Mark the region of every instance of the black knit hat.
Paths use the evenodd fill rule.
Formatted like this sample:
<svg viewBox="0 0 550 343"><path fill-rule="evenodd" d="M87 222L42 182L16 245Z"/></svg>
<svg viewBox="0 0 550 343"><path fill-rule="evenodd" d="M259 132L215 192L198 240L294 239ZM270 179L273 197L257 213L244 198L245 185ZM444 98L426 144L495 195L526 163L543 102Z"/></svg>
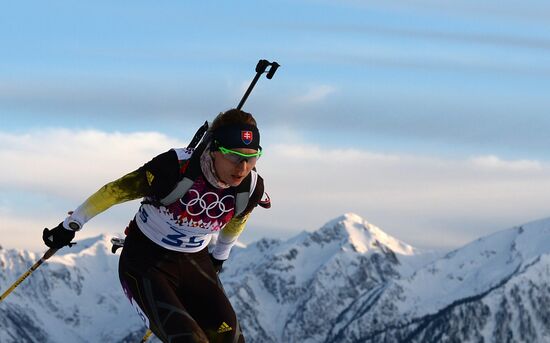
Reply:
<svg viewBox="0 0 550 343"><path fill-rule="evenodd" d="M228 149L247 148L256 150L260 150L260 134L258 128L253 125L241 123L242 124L231 124L217 128L213 133L213 148L215 149L221 146Z"/></svg>

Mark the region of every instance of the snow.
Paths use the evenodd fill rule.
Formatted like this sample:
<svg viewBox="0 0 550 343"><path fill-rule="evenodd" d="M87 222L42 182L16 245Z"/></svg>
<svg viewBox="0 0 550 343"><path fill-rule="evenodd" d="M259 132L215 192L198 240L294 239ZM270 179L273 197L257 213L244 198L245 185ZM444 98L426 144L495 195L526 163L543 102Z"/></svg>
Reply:
<svg viewBox="0 0 550 343"><path fill-rule="evenodd" d="M412 317L419 317L434 313L460 299L472 297L489 291L517 273L521 266L529 262L534 258L546 254L550 251L550 220L543 220L502 231L475 241L419 269L407 279L397 281L393 288L401 288L403 294L408 294L404 301L395 302L400 312Z"/></svg>
<svg viewBox="0 0 550 343"><path fill-rule="evenodd" d="M327 227L342 226L347 233L347 238L351 246L353 246L357 252L364 254L373 249L379 244L381 244L394 252L394 253L402 255L413 255L418 252L415 248L389 235L376 226L369 223L357 214L349 212L326 223L321 230Z"/></svg>
<svg viewBox="0 0 550 343"><path fill-rule="evenodd" d="M328 222L315 232L304 232L286 241L265 239L248 245L236 245L220 276L252 343L273 340L283 342L296 335L296 340L305 342L330 341L329 337L360 337L369 330L380 330L398 323L405 323L439 313L465 299L475 298L490 310L489 318L478 334L488 340L507 324L515 335L523 334L549 342L550 328L539 321L541 307L529 297L550 290L550 218L511 228L477 240L461 248L444 255L415 248L386 233L354 213L347 213ZM16 323L9 322L5 313L23 313L29 317L30 332L41 329L47 332L49 342L118 342L131 333L142 334L146 330L121 290L117 274L118 256L111 253L109 237L102 235L81 241L74 247L61 249L17 288L0 306L0 325L0 342L10 342L8 332L14 332ZM0 254L0 289L6 289L40 257L41 253L1 249ZM500 323L495 316L507 300L510 322Z"/></svg>
<svg viewBox="0 0 550 343"><path fill-rule="evenodd" d="M1 304L6 310L15 306L25 309L25 313L32 317L34 325L48 331L51 342L100 342L102 335L107 335L114 341L120 339L133 330L138 330L143 326L124 296L117 275L118 256L111 254L108 237L101 236L79 242L76 246L61 249L30 276ZM30 254L26 260L26 265L11 269L11 283L42 255L40 254ZM0 287L6 288L9 282L2 280ZM2 258L6 258L6 254L1 252Z"/></svg>

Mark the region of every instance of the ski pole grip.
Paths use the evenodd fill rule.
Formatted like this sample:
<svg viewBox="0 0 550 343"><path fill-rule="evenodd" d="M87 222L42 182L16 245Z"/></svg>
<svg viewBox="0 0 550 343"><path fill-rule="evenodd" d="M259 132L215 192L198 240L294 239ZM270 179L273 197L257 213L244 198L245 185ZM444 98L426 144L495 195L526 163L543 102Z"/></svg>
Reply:
<svg viewBox="0 0 550 343"><path fill-rule="evenodd" d="M260 59L262 60L259 60L256 66L256 70L255 68L256 73L260 74L264 73L266 69L271 63L268 61L264 59Z"/></svg>
<svg viewBox="0 0 550 343"><path fill-rule="evenodd" d="M276 62L273 62L270 64L271 66L266 76L267 79L272 79L276 71L280 65Z"/></svg>
<svg viewBox="0 0 550 343"><path fill-rule="evenodd" d="M57 249L52 248L48 249L45 253L42 258L43 260L47 260L48 259L55 254L58 250L58 249Z"/></svg>

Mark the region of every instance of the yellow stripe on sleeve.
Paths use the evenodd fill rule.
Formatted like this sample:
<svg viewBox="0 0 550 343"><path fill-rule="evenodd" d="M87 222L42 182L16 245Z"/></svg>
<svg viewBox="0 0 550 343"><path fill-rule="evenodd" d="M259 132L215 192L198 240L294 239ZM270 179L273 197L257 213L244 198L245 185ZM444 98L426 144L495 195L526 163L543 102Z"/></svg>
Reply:
<svg viewBox="0 0 550 343"><path fill-rule="evenodd" d="M98 214L117 204L144 197L148 190L147 179L143 174L143 170L139 169L103 186L76 209L72 216L81 219L83 224Z"/></svg>

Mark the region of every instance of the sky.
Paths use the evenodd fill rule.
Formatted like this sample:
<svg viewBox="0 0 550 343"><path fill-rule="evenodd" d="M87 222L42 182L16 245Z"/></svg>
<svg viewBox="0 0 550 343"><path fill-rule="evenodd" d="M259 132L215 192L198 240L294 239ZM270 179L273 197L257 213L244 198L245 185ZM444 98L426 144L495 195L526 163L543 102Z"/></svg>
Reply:
<svg viewBox="0 0 550 343"><path fill-rule="evenodd" d="M0 243L3 247L42 250L41 229L56 225L99 187L133 170L163 151L186 145L198 126L218 113L236 106L254 75L254 68L259 58L278 62L281 66L272 80L261 79L243 108L257 117L265 153L257 165L274 204L270 210L257 209L240 239L246 244L264 237L286 239L304 230L312 231L344 213L353 212L392 235L418 248L449 250L491 233L550 216L550 141L547 137L550 121L550 3L543 1L383 1L324 0L201 2L83 1L1 1L0 23ZM77 238L100 234L119 235L138 207L139 200L115 207L91 220Z"/></svg>

